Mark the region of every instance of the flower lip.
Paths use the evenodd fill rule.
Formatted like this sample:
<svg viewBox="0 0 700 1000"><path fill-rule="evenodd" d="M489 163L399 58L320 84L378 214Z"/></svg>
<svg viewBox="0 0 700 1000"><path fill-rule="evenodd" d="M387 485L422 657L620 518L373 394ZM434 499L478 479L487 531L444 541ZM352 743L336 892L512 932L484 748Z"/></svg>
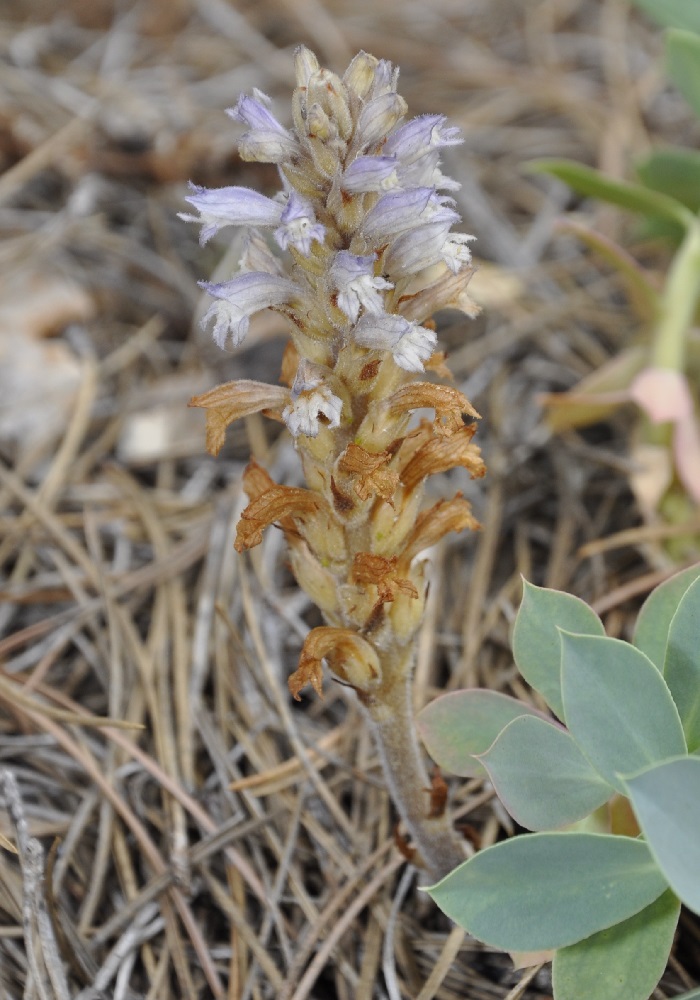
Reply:
<svg viewBox="0 0 700 1000"><path fill-rule="evenodd" d="M402 335L392 351L395 363L406 371L419 373L424 371L424 363L429 360L437 345L437 337L435 332L417 324L411 324L411 328Z"/></svg>
<svg viewBox="0 0 700 1000"><path fill-rule="evenodd" d="M338 251L328 275L338 291L338 305L352 323L357 322L361 307L366 313L381 314L384 310L384 296L381 292L394 288L393 284L380 276L374 276L374 266L377 255L357 256L347 251Z"/></svg>
<svg viewBox="0 0 700 1000"><path fill-rule="evenodd" d="M476 240L475 236L462 233L451 233L447 238L440 252L440 256L449 269L455 274L459 272L463 266L469 264L472 258L471 251L468 245L471 241Z"/></svg>
<svg viewBox="0 0 700 1000"><path fill-rule="evenodd" d="M391 351L395 363L406 371L417 372L424 372L424 362L428 360L434 351L437 343L435 332L395 314L365 315L360 318L353 332L353 338L356 343L367 348Z"/></svg>
<svg viewBox="0 0 700 1000"><path fill-rule="evenodd" d="M325 227L316 221L313 208L310 204L293 190L289 194L289 199L281 214L280 220L281 224L274 234L277 244L284 250L293 245L303 256L309 256L311 252L311 245L312 239L322 244L325 234Z"/></svg>
<svg viewBox="0 0 700 1000"><path fill-rule="evenodd" d="M340 424L342 413L342 400L334 395L324 380L329 371L323 367L302 358L291 389L292 401L282 412L282 416L293 436L304 435L315 439L321 428L321 417L329 428L337 428Z"/></svg>

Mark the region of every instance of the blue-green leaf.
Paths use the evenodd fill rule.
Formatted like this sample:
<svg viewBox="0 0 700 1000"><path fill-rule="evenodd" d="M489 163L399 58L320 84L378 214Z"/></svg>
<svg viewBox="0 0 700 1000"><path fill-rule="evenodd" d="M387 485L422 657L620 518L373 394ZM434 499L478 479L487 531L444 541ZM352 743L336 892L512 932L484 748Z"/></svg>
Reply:
<svg viewBox="0 0 700 1000"><path fill-rule="evenodd" d="M672 197L634 183L616 180L601 172L574 161L554 159L542 159L527 163L527 169L532 172L548 173L568 184L571 188L583 195L596 198L648 217L661 218L680 226L687 227L693 222L693 217L681 202Z"/></svg>
<svg viewBox="0 0 700 1000"><path fill-rule="evenodd" d="M466 689L442 695L429 704L418 714L416 719L418 731L431 757L445 770L461 776L469 777L486 774L483 767L474 756L487 750L504 727L515 718L525 715L543 716L529 705L501 693L482 689Z"/></svg>
<svg viewBox="0 0 700 1000"><path fill-rule="evenodd" d="M666 69L670 78L686 99L693 109L696 115L700 118L700 35L683 29L673 28L666 33Z"/></svg>
<svg viewBox="0 0 700 1000"><path fill-rule="evenodd" d="M635 915L574 945L558 950L553 960L553 977L554 995L560 1000L648 1000L662 975L668 960L680 911L680 902L669 889L652 903Z"/></svg>
<svg viewBox="0 0 700 1000"><path fill-rule="evenodd" d="M627 779L626 784L640 826L656 861L671 887L684 903L696 913L700 914L700 757L680 757L673 760L668 760Z"/></svg>
<svg viewBox="0 0 700 1000"><path fill-rule="evenodd" d="M680 147L654 150L643 160L636 164L636 171L641 181L648 187L665 194L671 194L691 211L697 213L700 209L700 152Z"/></svg>
<svg viewBox="0 0 700 1000"><path fill-rule="evenodd" d="M700 748L700 579L692 583L681 599L670 625L664 665L664 677L678 709L685 733L689 751L693 752Z"/></svg>
<svg viewBox="0 0 700 1000"><path fill-rule="evenodd" d="M623 794L627 792L620 775L633 773L669 757L686 753L686 744L678 711L660 672L644 654L629 644L617 639L577 635L562 632L562 690L567 724L579 747L600 775Z"/></svg>
<svg viewBox="0 0 700 1000"><path fill-rule="evenodd" d="M649 657L659 670L663 670L668 633L672 619L683 595L691 584L700 577L700 564L696 564L674 575L654 589L643 604L637 619L633 640L634 645Z"/></svg>
<svg viewBox="0 0 700 1000"><path fill-rule="evenodd" d="M512 642L514 659L521 673L531 686L540 692L554 713L563 721L564 713L561 695L561 664L559 628L576 633L603 636L604 632L603 624L595 613L585 602L574 596L554 590L539 587L524 581L523 597L516 619Z"/></svg>
<svg viewBox="0 0 700 1000"><path fill-rule="evenodd" d="M568 946L630 917L652 903L668 888L644 841L619 836L584 833L554 833L523 834L479 852L428 891L440 908L459 925L487 944L507 951L534 951Z"/></svg>
<svg viewBox="0 0 700 1000"><path fill-rule="evenodd" d="M642 10L650 17L663 27L685 28L690 31L700 32L700 5L694 0L633 0L636 6Z"/></svg>
<svg viewBox="0 0 700 1000"><path fill-rule="evenodd" d="M601 779L578 748L570 734L559 726L532 716L523 716L508 724L488 751L479 758L488 772L497 794L508 811L519 824L530 830L554 830L584 818L609 799L615 790Z"/></svg>

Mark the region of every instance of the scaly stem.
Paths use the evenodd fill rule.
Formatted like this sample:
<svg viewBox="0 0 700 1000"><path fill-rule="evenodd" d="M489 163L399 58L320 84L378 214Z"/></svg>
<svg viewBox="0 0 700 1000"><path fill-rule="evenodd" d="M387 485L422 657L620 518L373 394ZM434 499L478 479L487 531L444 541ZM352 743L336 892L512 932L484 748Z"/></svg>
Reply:
<svg viewBox="0 0 700 1000"><path fill-rule="evenodd" d="M402 664L403 669L387 669L388 680L381 690L365 701L365 706L373 723L389 792L410 834L431 879L437 882L464 861L466 857L463 847L452 828L448 810L433 818L429 814L429 795L430 783L418 743L412 707L412 671Z"/></svg>

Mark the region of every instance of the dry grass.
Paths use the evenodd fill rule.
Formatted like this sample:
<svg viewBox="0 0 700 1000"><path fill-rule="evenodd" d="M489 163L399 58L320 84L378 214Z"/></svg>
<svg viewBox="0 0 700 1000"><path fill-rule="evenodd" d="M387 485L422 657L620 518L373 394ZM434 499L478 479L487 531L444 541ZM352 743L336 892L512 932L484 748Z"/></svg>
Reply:
<svg viewBox="0 0 700 1000"><path fill-rule="evenodd" d="M17 0L0 15L0 275L0 600L0 830L21 853L0 852L0 998L315 1000L390 998L497 1000L550 996L547 973L514 973L508 959L463 938L415 890L414 874L394 848L394 821L373 747L351 696L327 681L325 701L290 705L285 682L315 612L289 578L279 532L245 560L232 553L233 532L242 504L239 475L251 450L281 482L300 477L291 443L274 426L250 417L216 462L203 454L203 419L185 406L189 396L242 372L268 376L282 353L283 331L267 318L236 358L221 354L197 331L198 278L209 275L222 247L201 253L193 228L177 221L185 183L271 185L269 169L237 161L234 129L221 112L253 85L287 101L294 45L303 40L337 70L361 47L401 64L403 93L412 112L445 111L468 136L447 165L464 186L457 199L484 265L473 286L487 306L485 318L467 326L448 315L440 327L457 383L484 415L479 437L491 472L478 487L455 476L448 486L472 496L484 530L437 550L429 611L419 650L416 704L444 689L480 683L526 697L508 655L508 631L519 597L519 573L599 603L612 634L625 634L631 612L665 566L630 500L624 419L583 436L552 439L541 422L538 394L567 387L636 335L635 322L615 278L551 225L570 197L564 190L521 173L522 162L539 155L575 157L624 176L631 159L656 141L688 141L692 126L680 100L666 90L658 67L659 37L619 0L373 0L143 1ZM459 815L482 845L499 838L505 819L478 781L453 786ZM687 920L681 949L654 998L673 997L697 978L697 924ZM595 222L613 236L620 217L602 211ZM626 531L607 547L596 540Z"/></svg>

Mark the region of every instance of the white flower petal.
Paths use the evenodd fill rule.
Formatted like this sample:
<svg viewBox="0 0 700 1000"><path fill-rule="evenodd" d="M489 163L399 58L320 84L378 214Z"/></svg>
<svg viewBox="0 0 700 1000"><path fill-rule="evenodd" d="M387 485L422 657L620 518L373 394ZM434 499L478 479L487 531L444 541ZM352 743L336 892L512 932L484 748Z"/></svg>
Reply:
<svg viewBox="0 0 700 1000"><path fill-rule="evenodd" d="M371 349L390 350L397 365L407 371L420 372L424 371L424 362L428 360L434 351L437 343L435 332L399 316L391 314L384 314L380 316L365 315L360 319L353 332L353 338L356 343Z"/></svg>
<svg viewBox="0 0 700 1000"><path fill-rule="evenodd" d="M347 251L339 251L335 258L329 274L331 280L338 291L338 306L352 322L357 322L361 307L368 313L378 314L384 312L384 291L393 288L393 284L380 276L374 276L375 255L357 256Z"/></svg>

